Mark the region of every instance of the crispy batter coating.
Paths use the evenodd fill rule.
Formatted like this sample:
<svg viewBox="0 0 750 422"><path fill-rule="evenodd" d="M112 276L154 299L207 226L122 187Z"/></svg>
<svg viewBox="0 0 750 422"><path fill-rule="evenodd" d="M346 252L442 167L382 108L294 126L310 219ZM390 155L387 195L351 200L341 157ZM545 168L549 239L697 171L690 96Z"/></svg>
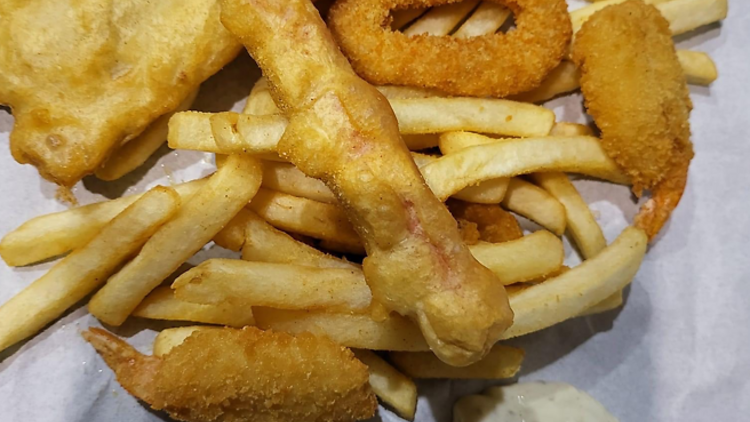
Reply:
<svg viewBox="0 0 750 422"><path fill-rule="evenodd" d="M421 8L452 3L462 0L338 0L329 11L328 24L336 40L358 74L371 83L405 85L433 88L455 95L504 97L530 90L539 86L546 75L560 63L567 51L572 33L571 24L565 0L490 0L495 3L508 7L515 15L516 29L507 33L501 32L467 38L423 35L409 36L391 29L391 10Z"/></svg>
<svg viewBox="0 0 750 422"><path fill-rule="evenodd" d="M115 372L118 380L127 391L158 410L166 410L174 419L186 421L251 421L255 422L322 421L353 421L372 417L378 405L369 385L367 367L356 359L351 351L328 340L306 333L295 336L247 327L243 329L221 328L208 328L197 331L161 358L141 354L123 341L104 330L93 328L83 334Z"/></svg>
<svg viewBox="0 0 750 422"><path fill-rule="evenodd" d="M470 222L474 224L478 233L478 240L493 243L500 243L518 239L523 237L523 232L516 218L509 212L503 209L499 205L489 204L479 204L450 199L447 203L450 211L458 221L463 221Z"/></svg>
<svg viewBox="0 0 750 422"><path fill-rule="evenodd" d="M277 105L288 114L289 124L279 144L279 152L309 176L321 179L332 189L364 244L368 255L362 266L374 298L388 308L416 321L433 351L445 362L456 365L466 365L481 359L512 322L512 313L503 286L494 274L476 261L461 240L455 220L426 185L400 136L396 119L385 97L355 74L336 46L314 6L307 0L223 0L221 21L242 40L267 77Z"/></svg>
<svg viewBox="0 0 750 422"><path fill-rule="evenodd" d="M10 105L16 123L10 137L11 151L17 162L34 164L44 177L61 185L70 186L96 169L116 147L135 137L152 121L175 108L206 79L235 57L241 46L220 23L218 0L79 0L3 0L0 4L0 103Z"/></svg>
<svg viewBox="0 0 750 422"><path fill-rule="evenodd" d="M652 189L652 198L644 205L636 219L636 225L645 230L651 239L657 234L679 202L687 182L688 166L694 154L690 140L689 114L692 107L684 74L678 60L667 21L656 8L637 0L629 0L623 3L606 7L589 18L577 34L573 50L573 58L581 70L581 85L587 108L602 133L602 145L607 152L632 179L634 193L640 196L644 189Z"/></svg>

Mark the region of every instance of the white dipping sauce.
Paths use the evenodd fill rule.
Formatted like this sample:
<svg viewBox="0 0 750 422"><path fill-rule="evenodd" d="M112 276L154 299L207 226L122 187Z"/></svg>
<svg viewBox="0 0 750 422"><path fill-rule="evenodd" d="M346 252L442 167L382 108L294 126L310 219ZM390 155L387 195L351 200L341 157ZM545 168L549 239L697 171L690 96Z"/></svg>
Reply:
<svg viewBox="0 0 750 422"><path fill-rule="evenodd" d="M481 395L471 395L459 399L454 406L453 422L615 422L619 421L605 409L603 405L586 393L568 384L558 383L530 382L490 388Z"/></svg>

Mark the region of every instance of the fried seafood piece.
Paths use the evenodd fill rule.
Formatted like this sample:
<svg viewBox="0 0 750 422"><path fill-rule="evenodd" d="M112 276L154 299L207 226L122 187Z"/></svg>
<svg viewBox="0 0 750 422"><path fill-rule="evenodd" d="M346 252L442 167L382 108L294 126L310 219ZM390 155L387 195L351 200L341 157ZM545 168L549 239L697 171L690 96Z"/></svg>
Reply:
<svg viewBox="0 0 750 422"><path fill-rule="evenodd" d="M457 220L474 223L478 232L478 240L493 243L499 243L519 239L523 236L523 232L516 218L509 212L503 209L498 204L481 204L471 203L453 199L449 199L447 205L450 211Z"/></svg>
<svg viewBox="0 0 750 422"><path fill-rule="evenodd" d="M503 97L531 90L539 86L547 74L557 67L567 53L572 33L572 27L565 0L485 0L510 9L515 17L516 28L506 33L499 32L469 37L435 36L424 34L411 36L391 29L391 11L437 6L454 3L463 0L337 0L329 11L328 23L336 40L358 74L369 82L380 85L389 84L434 88L453 95Z"/></svg>
<svg viewBox="0 0 750 422"><path fill-rule="evenodd" d="M232 421L275 422L300 421L320 421L343 422L371 418L378 405L369 385L367 367L355 358L351 351L326 339L306 333L295 336L247 327L243 329L223 328L208 328L197 331L162 357L143 355L122 340L101 329L94 328L82 333L115 373L120 384L131 394L147 403L156 410L164 410L177 420L202 422Z"/></svg>
<svg viewBox="0 0 750 422"><path fill-rule="evenodd" d="M461 240L456 223L446 208L427 187L400 136L396 119L385 97L355 74L337 47L315 8L309 0L223 0L222 5L222 22L241 39L268 79L274 99L290 120L278 151L309 176L321 179L331 188L364 243L368 256L362 265L374 298L388 308L416 321L433 351L445 362L455 365L466 365L481 359L512 322L512 314L504 288L494 274L476 261Z"/></svg>
<svg viewBox="0 0 750 422"><path fill-rule="evenodd" d="M218 0L79 0L3 0L0 4L0 102L12 108L15 124L10 136L11 153L18 162L34 164L42 176L61 185L70 186L99 167L113 150L139 135L155 119L175 109L206 79L235 57L242 47L220 23Z"/></svg>
<svg viewBox="0 0 750 422"><path fill-rule="evenodd" d="M679 202L687 182L688 169L693 153L688 119L692 106L684 74L677 57L669 28L669 23L656 8L639 0L629 0L623 3L606 7L589 18L577 34L573 49L573 59L581 70L581 86L589 114L593 117L602 134L602 144L605 150L632 179L634 193L640 197L644 189L650 189L652 194L637 216L634 224L645 231L650 239L654 238Z"/></svg>

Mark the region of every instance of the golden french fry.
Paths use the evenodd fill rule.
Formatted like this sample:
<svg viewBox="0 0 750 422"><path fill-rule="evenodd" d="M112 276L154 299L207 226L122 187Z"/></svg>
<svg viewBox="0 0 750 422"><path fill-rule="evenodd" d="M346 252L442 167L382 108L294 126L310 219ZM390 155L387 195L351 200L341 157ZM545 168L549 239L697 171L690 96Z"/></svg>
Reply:
<svg viewBox="0 0 750 422"><path fill-rule="evenodd" d="M178 299L196 303L215 305L234 301L246 306L266 306L281 309L305 309L338 308L345 310L362 310L367 308L372 300L372 295L361 270L356 268L319 268L309 266L228 259L209 259L179 276L172 285Z"/></svg>
<svg viewBox="0 0 750 422"><path fill-rule="evenodd" d="M604 151L598 139L591 137L542 137L506 140L464 149L452 154L447 155L421 168L426 181L438 198L445 199L466 187L488 180L542 171L559 171L580 173L618 183L628 183L628 178L622 173L617 165ZM481 135L465 132L452 132L441 135L445 137L459 137L478 139L486 138Z"/></svg>
<svg viewBox="0 0 750 422"><path fill-rule="evenodd" d="M562 242L558 237L545 230L541 230L516 240L496 244L483 242L469 246L471 253L480 263L494 272L505 285L534 280L548 275L560 270L563 264L565 254Z"/></svg>
<svg viewBox="0 0 750 422"><path fill-rule="evenodd" d="M226 249L237 252L241 251L245 243L245 233L247 222L251 217L252 211L243 208L213 237L213 241L218 245Z"/></svg>
<svg viewBox="0 0 750 422"><path fill-rule="evenodd" d="M503 338L512 338L540 330L581 314L624 288L633 279L639 268L647 247L647 236L642 230L628 226L616 240L593 258L585 261L578 266L543 282L510 294L510 303L515 315L513 325L503 334Z"/></svg>
<svg viewBox="0 0 750 422"><path fill-rule="evenodd" d="M201 330L210 329L209 327L197 326L187 326L185 327L176 327L163 330L155 337L152 349L153 356L160 357L166 355L175 347L181 344L196 331Z"/></svg>
<svg viewBox="0 0 750 422"><path fill-rule="evenodd" d="M491 144L516 139L514 138L497 138L485 136L478 137L464 136L451 136L443 133L440 137L438 146L442 154L445 155L453 154L463 149L479 145ZM434 161L440 157L433 157L430 161L425 163L425 165ZM553 127L553 130L558 124L557 122Z"/></svg>
<svg viewBox="0 0 750 422"><path fill-rule="evenodd" d="M375 86L388 100L399 99L420 98L443 97L447 96L447 95L438 90L430 88L415 87L409 86L387 85Z"/></svg>
<svg viewBox="0 0 750 422"><path fill-rule="evenodd" d="M521 179L517 178L511 178L506 194L501 204L507 210L512 211L533 221L560 237L565 231L567 221L565 207L553 196L543 189Z"/></svg>
<svg viewBox="0 0 750 422"><path fill-rule="evenodd" d="M359 238L353 229L342 209L338 205L319 202L261 188L248 207L273 226L285 231L301 234L315 238L333 241L350 246L357 250L362 250Z"/></svg>
<svg viewBox="0 0 750 422"><path fill-rule="evenodd" d="M432 97L428 98L392 99L390 102L399 124L399 130L404 134L437 133L462 130L501 135L530 137L547 135L555 122L555 116L552 111L539 106L507 100L460 97L448 98Z"/></svg>
<svg viewBox="0 0 750 422"><path fill-rule="evenodd" d="M550 136L594 136L594 131L590 126L582 124L566 122L557 122L553 127L550 133Z"/></svg>
<svg viewBox="0 0 750 422"><path fill-rule="evenodd" d="M439 360L432 352L389 352L389 358L397 368L409 376L423 379L427 378L466 379L500 379L511 378L517 374L520 369L525 354L522 349L498 344L492 347L489 353L480 361L464 367L457 367L449 365Z"/></svg>
<svg viewBox="0 0 750 422"><path fill-rule="evenodd" d="M251 307L240 307L225 303L207 304L200 304L182 300L176 297L174 291L167 286L157 288L146 297L133 312L133 316L154 320L187 321L202 323L234 326L239 328L254 324L254 320Z"/></svg>
<svg viewBox="0 0 750 422"><path fill-rule="evenodd" d="M415 414L417 402L417 391L415 383L408 377L404 375L376 354L368 350L358 349L354 349L353 352L358 359L368 366L369 376L369 382L374 392L380 400L392 407L400 417L409 420L413 420Z"/></svg>
<svg viewBox="0 0 750 422"><path fill-rule="evenodd" d="M587 309L578 316L587 316L596 314L601 313L615 309L619 307L623 304L623 291L621 290L610 296L601 302Z"/></svg>
<svg viewBox="0 0 750 422"><path fill-rule="evenodd" d="M265 188L300 197L311 199L319 202L332 203L337 203L336 198L330 190L323 182L318 179L312 178L306 175L295 166L289 163L284 163L267 161L263 163L263 177L262 186Z"/></svg>
<svg viewBox="0 0 750 422"><path fill-rule="evenodd" d="M717 67L711 58L707 53L687 50L677 50L677 56L679 61L685 72L688 84L691 84L707 86L717 79L718 75Z"/></svg>
<svg viewBox="0 0 750 422"><path fill-rule="evenodd" d="M359 266L342 259L329 255L295 239L270 225L264 220L249 210L243 210L248 216L244 219L246 239L242 248L242 258L248 261L253 261L305 265L324 268L359 268Z"/></svg>
<svg viewBox="0 0 750 422"><path fill-rule="evenodd" d="M564 60L548 74L539 86L529 91L512 96L512 100L534 103L539 103L553 98L559 95L575 91L580 88L580 73L574 63L568 60Z"/></svg>
<svg viewBox="0 0 750 422"><path fill-rule="evenodd" d="M727 4L727 0L644 0L645 3L655 5L669 22L674 35L694 29L700 26L726 18ZM603 0L571 12L570 16L574 32L578 31L586 20L595 13L607 6L624 2L626 0ZM682 32L675 33L673 25ZM688 22L692 22L693 27L689 28ZM701 15L689 18L690 15ZM668 3L675 3L668 7ZM706 22L699 25L698 22Z"/></svg>
<svg viewBox="0 0 750 422"><path fill-rule="evenodd" d="M143 196L143 193L74 208L55 213L39 216L27 221L13 231L7 234L0 242L0 255L9 266L23 266L56 257L83 246L101 231L103 227L124 210ZM198 180L173 187L184 201L195 192L204 184L205 180Z"/></svg>
<svg viewBox="0 0 750 422"><path fill-rule="evenodd" d="M102 284L124 261L135 253L157 229L175 213L180 206L180 197L174 190L159 186L147 192L131 205L127 207L85 244L58 263L49 271L0 307L0 351L36 333Z"/></svg>
<svg viewBox="0 0 750 422"><path fill-rule="evenodd" d="M454 194L453 197L464 201L483 204L499 204L505 197L509 182L509 178L499 178L497 179L487 180L480 183L475 186L469 186ZM440 157L417 153L411 153L415 162L420 169L426 165L435 161Z"/></svg>
<svg viewBox="0 0 750 422"><path fill-rule="evenodd" d="M242 113L244 114L257 115L280 114L281 110L276 105L270 93L268 83L265 77L260 77L253 87L249 95L245 106Z"/></svg>
<svg viewBox="0 0 750 422"><path fill-rule="evenodd" d="M328 337L335 342L347 347L374 350L415 351L425 351L429 349L418 327L412 322L406 318L396 314L391 314L381 319L375 319L366 314L337 313L320 311L281 310L271 308L259 307L254 309L256 324L261 329L287 332L293 334L304 332L309 332L315 335Z"/></svg>
<svg viewBox="0 0 750 422"><path fill-rule="evenodd" d="M257 159L247 156L230 156L227 161L181 208L175 217L156 232L134 259L108 280L107 284L94 296L89 304L89 311L99 319L111 325L120 325L145 297L183 263L199 250L235 216L257 192L261 181L261 164Z"/></svg>
<svg viewBox="0 0 750 422"><path fill-rule="evenodd" d="M457 30L452 36L456 38L468 38L496 32L507 20L511 16L511 11L506 7L491 1L483 1Z"/></svg>
<svg viewBox="0 0 750 422"><path fill-rule="evenodd" d="M436 6L431 9L408 27L401 32L408 36L422 35L443 36L448 35L476 6L479 0L469 0L461 2Z"/></svg>
<svg viewBox="0 0 750 422"><path fill-rule="evenodd" d="M189 109L199 92L195 90L179 104L176 109L161 116L154 121L139 135L120 147L96 170L95 174L100 180L110 181L118 179L139 167L166 142L168 133L168 123L171 116L178 112Z"/></svg>
<svg viewBox="0 0 750 422"><path fill-rule="evenodd" d="M670 24L670 29L673 35L677 35L685 33L700 27L706 25L725 19L728 12L728 0L672 0L655 5Z"/></svg>
<svg viewBox="0 0 750 422"><path fill-rule="evenodd" d="M547 172L543 173L535 173L531 175L533 181L555 198L564 206L568 230L585 259L593 258L606 247L606 240L600 227L596 221L588 206L565 174L556 172Z"/></svg>

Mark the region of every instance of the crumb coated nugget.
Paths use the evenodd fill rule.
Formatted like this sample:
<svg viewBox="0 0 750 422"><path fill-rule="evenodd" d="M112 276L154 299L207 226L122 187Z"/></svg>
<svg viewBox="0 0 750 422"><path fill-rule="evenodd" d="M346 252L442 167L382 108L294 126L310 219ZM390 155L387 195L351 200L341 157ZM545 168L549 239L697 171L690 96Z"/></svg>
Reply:
<svg viewBox="0 0 750 422"><path fill-rule="evenodd" d="M509 212L503 209L499 205L493 204L479 204L450 199L447 203L448 208L457 220L473 223L478 231L478 240L493 243L499 243L519 239L523 236L523 232L516 218Z"/></svg>
<svg viewBox="0 0 750 422"><path fill-rule="evenodd" d="M589 18L577 34L573 49L573 58L581 70L581 85L588 111L593 117L602 134L602 145L606 151L632 179L634 193L640 197L644 189L651 189L652 197L641 210L635 221L636 225L646 231L651 239L655 236L679 202L687 182L688 165L694 154L690 140L689 114L692 107L684 74L677 58L668 23L656 8L637 0L629 0L623 3L606 7Z"/></svg>
<svg viewBox="0 0 750 422"><path fill-rule="evenodd" d="M367 367L356 359L351 351L326 339L306 333L295 336L247 327L243 329L221 328L200 329L162 357L144 356L122 340L101 329L93 328L83 334L115 372L118 380L127 391L158 410L166 410L174 419L186 421L251 421L255 422L322 421L353 421L372 417L378 405L369 385Z"/></svg>
<svg viewBox="0 0 750 422"><path fill-rule="evenodd" d="M328 24L336 40L358 74L372 84L392 84L435 88L454 95L503 97L531 90L539 85L547 74L557 66L567 52L572 32L570 20L565 0L490 0L494 3L508 7L515 15L516 29L505 33L500 32L466 38L425 35L408 36L391 28L390 10L422 8L454 3L462 0L338 0L329 11Z"/></svg>
<svg viewBox="0 0 750 422"><path fill-rule="evenodd" d="M36 166L43 177L65 186L71 186L84 176L95 171L114 149L137 136L155 119L173 110L205 80L234 58L240 50L240 45L220 23L218 0L34 0L2 0L0 4L0 103L12 107L15 123L10 138L11 153L19 163L30 163Z"/></svg>

